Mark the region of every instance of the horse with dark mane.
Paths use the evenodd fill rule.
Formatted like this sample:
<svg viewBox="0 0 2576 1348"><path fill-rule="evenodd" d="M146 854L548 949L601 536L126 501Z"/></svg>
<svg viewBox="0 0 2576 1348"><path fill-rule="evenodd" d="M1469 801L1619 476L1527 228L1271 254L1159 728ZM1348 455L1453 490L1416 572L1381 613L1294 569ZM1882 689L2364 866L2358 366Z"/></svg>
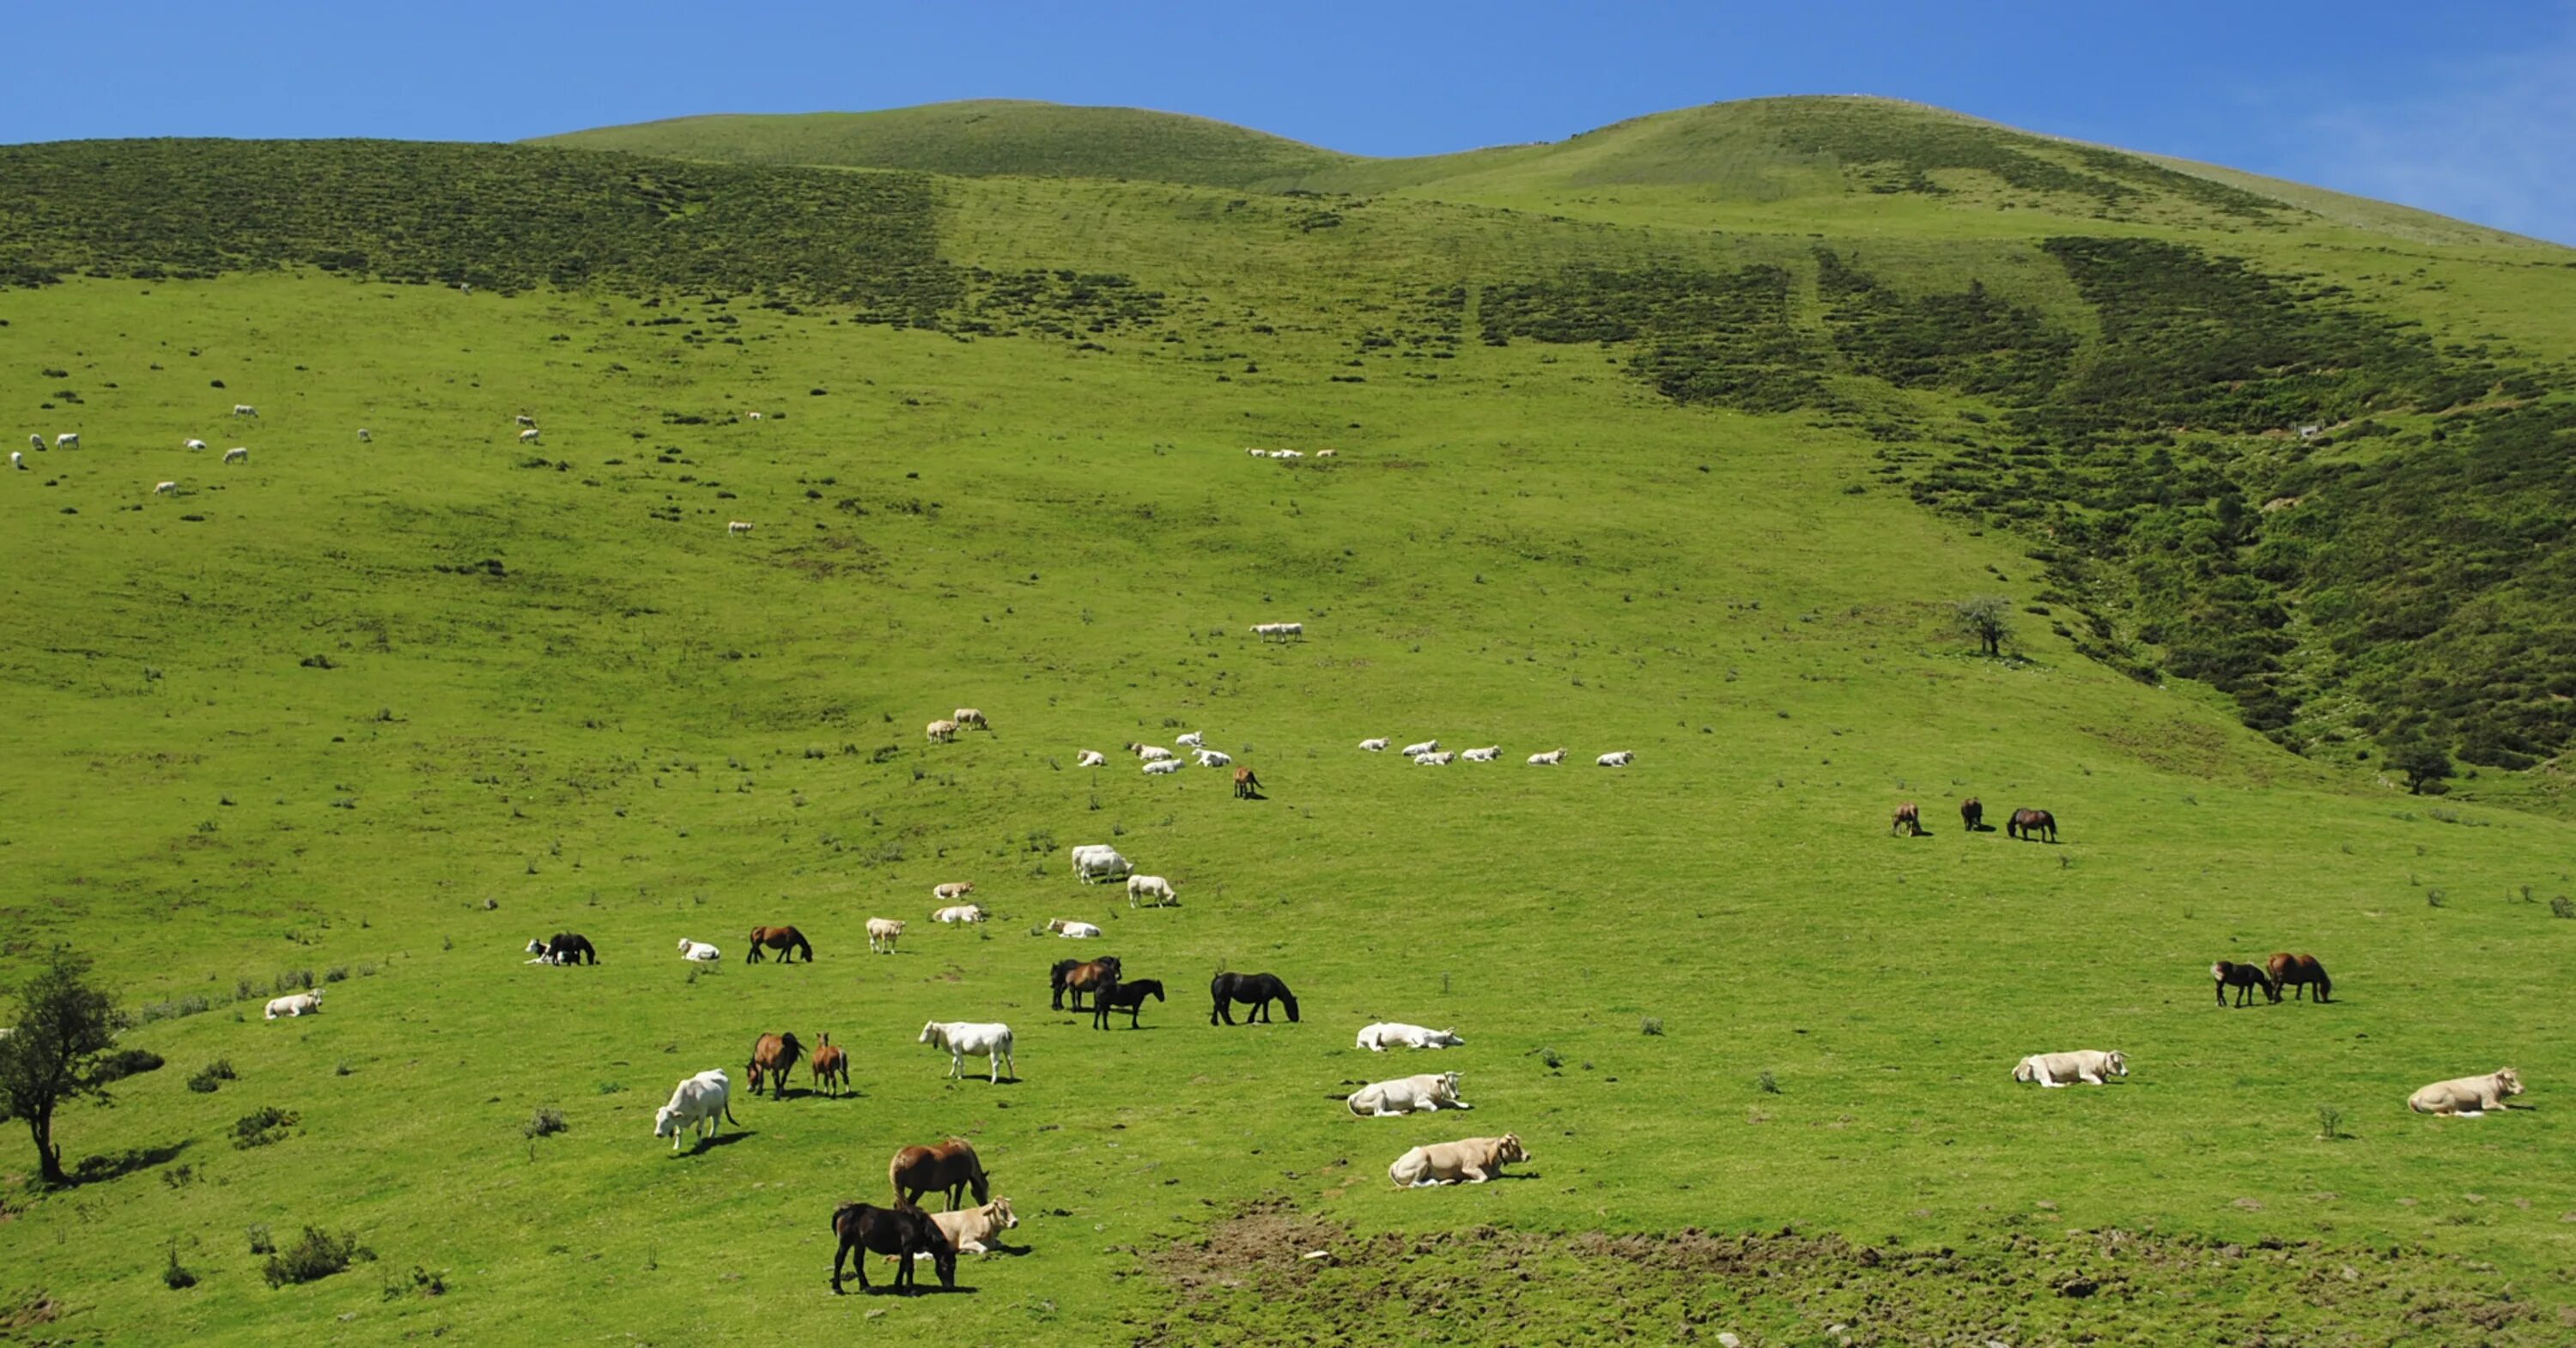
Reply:
<svg viewBox="0 0 2576 1348"><path fill-rule="evenodd" d="M1094 1023L1096 1029L1109 1029L1109 1017L1113 1011L1125 1011L1131 1016L1131 1029L1137 1028L1144 999L1149 996L1158 1001L1166 1000L1164 986L1159 980L1144 979L1131 982L1114 982L1098 990L1094 997Z"/></svg>
<svg viewBox="0 0 2576 1348"><path fill-rule="evenodd" d="M795 954L801 954L809 964L814 957L811 945L793 925L756 927L748 934L749 950L746 957L746 963L764 962L764 948L781 952L779 963L793 963Z"/></svg>
<svg viewBox="0 0 2576 1348"><path fill-rule="evenodd" d="M2211 966L2218 1006L2228 1006L2228 988L2237 988L2237 1007L2248 1005L2253 990L2260 988L2269 1002L2277 1003L2280 998L2277 986L2264 966L2220 960Z"/></svg>
<svg viewBox="0 0 2576 1348"><path fill-rule="evenodd" d="M2276 953L2269 958L2267 969L2272 981L2274 1001L2281 1000L2280 988L2293 985L2299 989L2296 999L2304 999L2308 985L2315 986L2315 1001L2321 1004L2330 1000L2331 981L2321 963L2313 955Z"/></svg>
<svg viewBox="0 0 2576 1348"><path fill-rule="evenodd" d="M1083 1010L1083 996L1115 982L1121 971L1120 960L1112 955L1092 960L1066 959L1057 962L1051 969L1052 1009L1066 1010L1065 999L1070 993L1073 1010Z"/></svg>
<svg viewBox="0 0 2576 1348"><path fill-rule="evenodd" d="M1299 1022L1298 1000L1277 976L1269 973L1245 974L1221 971L1211 982L1213 1005L1210 1023L1236 1024L1229 1007L1238 1003L1254 1006L1255 1010L1246 1017L1244 1023L1271 1022L1270 1003L1274 1000L1283 1002L1290 1023Z"/></svg>
<svg viewBox="0 0 2576 1348"><path fill-rule="evenodd" d="M914 1255L929 1253L943 1288L955 1288L956 1249L929 1214L916 1208L883 1209L861 1202L841 1203L832 1216L832 1228L839 1240L830 1282L836 1295L842 1291L844 1259L855 1268L863 1291L871 1290L866 1274L866 1252L898 1257L893 1282L895 1291L918 1290Z"/></svg>
<svg viewBox="0 0 2576 1348"><path fill-rule="evenodd" d="M2052 814L2044 809L2015 809L2008 822L2006 828L2008 838L2031 841L2044 840L2052 844L2056 842L2056 825Z"/></svg>
<svg viewBox="0 0 2576 1348"><path fill-rule="evenodd" d="M970 1188L978 1205L990 1199L990 1182L972 1146L963 1139L951 1137L933 1146L907 1146L896 1153L889 1163L889 1179L897 1207L916 1208L921 1194L944 1190L949 1210L958 1208L962 1191Z"/></svg>
<svg viewBox="0 0 2576 1348"><path fill-rule="evenodd" d="M1261 799L1261 784L1253 770L1248 767L1237 767L1233 773L1233 796L1238 799Z"/></svg>
<svg viewBox="0 0 2576 1348"><path fill-rule="evenodd" d="M820 1035L817 1047L813 1050L810 1061L810 1072L818 1089L829 1090L836 1096L847 1093L850 1085L846 1054L843 1049L832 1044L827 1032Z"/></svg>
<svg viewBox="0 0 2576 1348"><path fill-rule="evenodd" d="M1983 808L1980 800L1971 796L1962 802L1959 809L1964 831L1974 833L1982 831Z"/></svg>
<svg viewBox="0 0 2576 1348"><path fill-rule="evenodd" d="M1892 833L1915 837L1926 836L1921 824L1918 806L1911 801L1900 803L1895 810L1891 826Z"/></svg>
<svg viewBox="0 0 2576 1348"><path fill-rule="evenodd" d="M758 1037L753 1048L747 1072L751 1094L758 1095L765 1077L771 1079L773 1099L782 1099L788 1075L803 1053L803 1047L792 1031L781 1034L763 1034Z"/></svg>

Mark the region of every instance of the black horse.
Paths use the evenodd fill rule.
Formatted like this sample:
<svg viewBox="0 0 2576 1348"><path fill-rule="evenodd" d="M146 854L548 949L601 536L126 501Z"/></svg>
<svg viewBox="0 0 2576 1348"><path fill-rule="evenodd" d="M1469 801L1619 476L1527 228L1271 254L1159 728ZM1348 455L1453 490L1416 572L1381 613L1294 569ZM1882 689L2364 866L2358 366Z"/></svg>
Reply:
<svg viewBox="0 0 2576 1348"><path fill-rule="evenodd" d="M2248 1005L2254 991L2260 990L2270 1002L2276 1003L2281 1000L2277 985L2264 965L2219 960L2211 966L2218 1006L2228 1006L2228 991L2231 987L2237 990L2236 1006Z"/></svg>
<svg viewBox="0 0 2576 1348"><path fill-rule="evenodd" d="M917 1290L913 1255L930 1253L943 1288L955 1288L956 1251L946 1236L926 1212L916 1207L879 1208L861 1201L841 1204L832 1215L832 1227L839 1240L830 1282L836 1295L842 1291L843 1261L851 1257L863 1292L870 1289L865 1270L867 1253L897 1256L893 1286L899 1292L910 1286Z"/></svg>
<svg viewBox="0 0 2576 1348"><path fill-rule="evenodd" d="M1096 960L1066 959L1056 962L1051 969L1051 1009L1064 1010L1066 994L1071 993L1074 1003L1072 1010L1083 1010L1082 999L1086 992L1093 991L1103 982L1114 983L1123 968L1117 956L1103 956ZM1088 967L1092 970L1077 981L1073 977L1076 970Z"/></svg>
<svg viewBox="0 0 2576 1348"><path fill-rule="evenodd" d="M598 963L598 957L591 942L578 933L558 933L542 942L533 940L526 946L529 952L538 956L541 962L560 965Z"/></svg>
<svg viewBox="0 0 2576 1348"><path fill-rule="evenodd" d="M1979 798L1971 797L1962 801L1959 808L1964 831L1972 834L1983 831L1983 807Z"/></svg>
<svg viewBox="0 0 2576 1348"><path fill-rule="evenodd" d="M1270 1002L1275 999L1283 1003L1290 1023L1296 1023L1299 1018L1298 1004L1295 997L1278 977L1270 973L1247 974L1220 972L1213 980L1211 986L1213 1005L1210 1023L1235 1024L1229 1004L1238 1003L1255 1006L1244 1022L1271 1022Z"/></svg>
<svg viewBox="0 0 2576 1348"><path fill-rule="evenodd" d="M1159 980L1144 979L1131 982L1115 982L1096 992L1093 1001L1095 1029L1109 1029L1108 1019L1113 1011L1125 1011L1131 1016L1131 1029L1137 1028L1144 1000L1149 995L1157 1001L1166 1000L1164 986Z"/></svg>

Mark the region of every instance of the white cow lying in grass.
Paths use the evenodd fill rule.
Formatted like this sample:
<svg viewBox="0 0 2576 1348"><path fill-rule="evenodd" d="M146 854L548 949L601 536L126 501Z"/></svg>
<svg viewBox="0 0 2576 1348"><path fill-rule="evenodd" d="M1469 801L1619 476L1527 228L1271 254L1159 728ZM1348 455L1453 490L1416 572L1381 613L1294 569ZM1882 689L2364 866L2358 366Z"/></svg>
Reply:
<svg viewBox="0 0 2576 1348"><path fill-rule="evenodd" d="M948 882L934 886L934 898L943 901L961 900L974 891L973 882Z"/></svg>
<svg viewBox="0 0 2576 1348"><path fill-rule="evenodd" d="M2448 1080L2423 1087L2410 1096L2408 1106L2413 1112L2452 1115L2460 1117L2479 1117L2489 1109L2508 1110L2507 1098L2522 1093L2523 1087L2517 1070L2509 1067L2487 1075Z"/></svg>
<svg viewBox="0 0 2576 1348"><path fill-rule="evenodd" d="M1624 767L1633 763L1633 751L1622 750L1603 754L1596 759L1596 765L1604 767Z"/></svg>
<svg viewBox="0 0 2576 1348"><path fill-rule="evenodd" d="M191 451L203 451L208 447L206 442L201 439L190 438L184 441L184 448Z"/></svg>
<svg viewBox="0 0 2576 1348"><path fill-rule="evenodd" d="M1359 749L1368 752L1383 752L1389 747L1390 739L1383 737L1378 737L1361 740L1358 745Z"/></svg>
<svg viewBox="0 0 2576 1348"><path fill-rule="evenodd" d="M1462 1110L1472 1108L1459 1098L1459 1072L1417 1075L1371 1084L1352 1094L1346 1102L1352 1114L1365 1117L1387 1117L1418 1111L1430 1112L1445 1108Z"/></svg>
<svg viewBox="0 0 2576 1348"><path fill-rule="evenodd" d="M1194 755L1201 767L1229 767L1233 761L1229 755L1221 751L1202 748L1194 750Z"/></svg>
<svg viewBox="0 0 2576 1348"><path fill-rule="evenodd" d="M317 1014L320 1009L324 990L317 988L310 991L274 999L267 1003L265 1019L274 1020L283 1017L299 1017L309 1014Z"/></svg>
<svg viewBox="0 0 2576 1348"><path fill-rule="evenodd" d="M709 1069L679 1083L667 1104L656 1112L654 1137L672 1137L674 1153L681 1151L683 1134L697 1129L703 1138L713 1138L720 1130L719 1120L741 1126L729 1113L729 1078L723 1069Z"/></svg>
<svg viewBox="0 0 2576 1348"><path fill-rule="evenodd" d="M1142 768L1142 772L1147 775L1168 775L1179 772L1186 764L1182 759L1166 758L1145 763Z"/></svg>
<svg viewBox="0 0 2576 1348"><path fill-rule="evenodd" d="M1464 1045L1453 1029L1433 1030L1422 1026L1400 1023L1374 1023L1358 1031L1357 1046L1371 1051L1384 1052L1388 1047L1439 1048Z"/></svg>
<svg viewBox="0 0 2576 1348"><path fill-rule="evenodd" d="M1453 750L1420 754L1413 757L1412 762L1418 766L1444 766L1455 762L1458 756Z"/></svg>
<svg viewBox="0 0 2576 1348"><path fill-rule="evenodd" d="M1478 748L1472 748L1463 752L1460 756L1463 761L1472 762L1492 762L1497 760L1501 751L1499 744Z"/></svg>
<svg viewBox="0 0 2576 1348"><path fill-rule="evenodd" d="M1554 750L1530 755L1526 761L1528 765L1561 765L1566 756L1567 750L1561 747Z"/></svg>
<svg viewBox="0 0 2576 1348"><path fill-rule="evenodd" d="M2012 1074L2016 1082L2036 1082L2046 1088L2062 1087L2077 1083L2103 1085L2109 1076L2126 1076L2125 1055L2118 1051L2084 1050L2069 1052L2033 1055L2020 1060Z"/></svg>
<svg viewBox="0 0 2576 1348"><path fill-rule="evenodd" d="M980 1206L928 1214L931 1219L948 1238L953 1249L959 1253L983 1253L998 1243L999 1232L1016 1228L1018 1223L1007 1198L997 1198ZM912 1257L916 1260L933 1257L932 1252L918 1251ZM888 1261L901 1257L889 1254Z"/></svg>
<svg viewBox="0 0 2576 1348"><path fill-rule="evenodd" d="M1177 897L1173 885L1164 877L1145 875L1134 875L1129 877L1126 888L1131 908L1139 906L1140 900L1151 898L1158 906L1177 905Z"/></svg>
<svg viewBox="0 0 2576 1348"><path fill-rule="evenodd" d="M1439 751L1440 743L1437 738L1405 746L1400 752L1404 757L1413 758Z"/></svg>
<svg viewBox="0 0 2576 1348"><path fill-rule="evenodd" d="M1176 736L1175 741L1176 745L1195 749L1203 746L1203 732L1192 731Z"/></svg>
<svg viewBox="0 0 2576 1348"><path fill-rule="evenodd" d="M1147 763L1166 760L1173 758L1172 751L1167 748L1134 742L1130 742L1126 747L1128 751L1134 754L1141 760Z"/></svg>
<svg viewBox="0 0 2576 1348"><path fill-rule="evenodd" d="M1097 751L1085 749L1078 751L1077 760L1077 767L1097 767L1104 766L1106 762L1105 755Z"/></svg>
<svg viewBox="0 0 2576 1348"><path fill-rule="evenodd" d="M1416 1147L1403 1154L1389 1169L1390 1178L1397 1187L1422 1187L1463 1182L1482 1183L1502 1173L1501 1168L1507 1162L1527 1162L1530 1158L1515 1133L1496 1138L1474 1138Z"/></svg>
<svg viewBox="0 0 2576 1348"><path fill-rule="evenodd" d="M969 1056L987 1056L991 1066L991 1081L996 1085L1001 1074L1007 1067L1017 1079L1012 1055L1013 1033L1005 1023L932 1022L926 1023L917 1042L948 1050L952 1056L951 1078L962 1077L964 1059Z"/></svg>
<svg viewBox="0 0 2576 1348"><path fill-rule="evenodd" d="M1067 939L1091 939L1100 937L1103 933L1098 926L1087 922L1063 919L1052 919L1047 925L1047 930Z"/></svg>
<svg viewBox="0 0 2576 1348"><path fill-rule="evenodd" d="M988 914L979 904L970 902L966 904L943 907L935 910L932 915L933 921L944 924L961 924L987 921Z"/></svg>
<svg viewBox="0 0 2576 1348"><path fill-rule="evenodd" d="M720 960L721 956L717 947L692 940L684 937L679 940L678 949L685 960L712 963Z"/></svg>

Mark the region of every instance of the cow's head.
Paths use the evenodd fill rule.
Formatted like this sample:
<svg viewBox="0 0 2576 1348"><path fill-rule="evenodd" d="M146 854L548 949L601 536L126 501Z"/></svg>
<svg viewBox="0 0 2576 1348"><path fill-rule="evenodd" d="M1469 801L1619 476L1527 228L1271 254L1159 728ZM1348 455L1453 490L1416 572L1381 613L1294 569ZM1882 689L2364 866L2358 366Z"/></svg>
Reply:
<svg viewBox="0 0 2576 1348"><path fill-rule="evenodd" d="M2107 1071L2113 1075L2125 1077L2127 1073L2124 1053L2117 1051L2110 1051L2105 1056L2105 1066Z"/></svg>
<svg viewBox="0 0 2576 1348"><path fill-rule="evenodd" d="M658 1138L673 1137L677 1135L679 1128L676 1114L670 1106L666 1105L656 1110L654 1136Z"/></svg>
<svg viewBox="0 0 2576 1348"><path fill-rule="evenodd" d="M1438 1076L1438 1090L1446 1098L1453 1100L1457 1098L1459 1092L1460 1072L1451 1071Z"/></svg>
<svg viewBox="0 0 2576 1348"><path fill-rule="evenodd" d="M547 948L545 941L531 939L526 948L529 953L536 954L543 954Z"/></svg>
<svg viewBox="0 0 2576 1348"><path fill-rule="evenodd" d="M1439 1032L1434 1038L1442 1044L1453 1046L1463 1046L1463 1040L1456 1033L1453 1026Z"/></svg>
<svg viewBox="0 0 2576 1348"><path fill-rule="evenodd" d="M2494 1075L2494 1080L2501 1096L2512 1096L2522 1093L2523 1085L2516 1069L2510 1067L2498 1070Z"/></svg>
<svg viewBox="0 0 2576 1348"><path fill-rule="evenodd" d="M945 1036L938 1021L926 1023L917 1042L923 1044L937 1044L945 1047Z"/></svg>
<svg viewBox="0 0 2576 1348"><path fill-rule="evenodd" d="M989 1205L991 1222L995 1230L1007 1230L1016 1228L1018 1222L1007 1198L993 1200Z"/></svg>
<svg viewBox="0 0 2576 1348"><path fill-rule="evenodd" d="M2038 1069L2035 1057L2026 1057L2017 1063L2011 1077L2017 1082L2031 1082L2038 1079Z"/></svg>
<svg viewBox="0 0 2576 1348"><path fill-rule="evenodd" d="M1531 1159L1516 1134L1506 1134L1497 1141L1495 1152L1497 1162L1524 1162Z"/></svg>

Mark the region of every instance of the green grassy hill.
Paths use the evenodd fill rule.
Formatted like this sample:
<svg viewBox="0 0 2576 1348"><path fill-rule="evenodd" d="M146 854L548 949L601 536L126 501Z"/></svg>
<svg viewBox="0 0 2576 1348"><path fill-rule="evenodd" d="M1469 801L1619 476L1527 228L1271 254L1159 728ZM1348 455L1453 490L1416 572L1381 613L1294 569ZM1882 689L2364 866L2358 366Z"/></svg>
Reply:
<svg viewBox="0 0 2576 1348"><path fill-rule="evenodd" d="M1080 1342L1313 1342L1402 1315L1435 1341L1574 1341L1616 1319L1652 1340L2077 1341L2561 1342L2575 1206L2560 1108L2576 1042L2550 1013L2576 933L2553 765L2473 764L2442 800L2382 780L2391 746L2555 750L2567 317L2568 254L2518 243L2410 241L2017 147L2087 183L1830 153L1851 192L1753 203L1800 228L1675 229L1701 184L1563 210L1394 190L1305 196L1190 183L725 165L547 148L143 142L0 149L0 385L17 437L81 435L0 476L11 716L0 731L0 977L62 940L94 954L167 1064L61 1124L90 1183L39 1192L16 1128L0 1138L0 1333L53 1342L343 1340L804 1339L856 1330ZM832 1203L879 1196L896 1146L969 1136L1022 1216L1017 1254L967 1261L954 1297L830 1297ZM677 1157L648 1133L670 1084L784 1028L850 1048L857 1097L736 1100L740 1139ZM1171 991L1131 1034L1047 1006L1046 967L1068 951L1115 954ZM1509 1129L1535 1154L1507 1184L1397 1193L1383 1168L1410 1144ZM2335 1004L2215 1008L2208 964L2311 950L2335 971ZM915 1036L930 1017L1012 1022L1022 1081L953 1083ZM1474 1113L1356 1120L1333 1098L1370 1079L1458 1069ZM1301 996L1302 1024L1208 1027L1205 979L1218 968L1276 970ZM350 1232L375 1255L334 1278L270 1289L252 1233ZM1148 779L1118 748L1194 729L1262 777L1268 800L1236 802L1215 770ZM2407 1115L2415 1085L2514 1064L2534 1107L2476 1121ZM1069 880L1064 849L1107 840L1182 894L1159 912ZM2100 1091L2013 1088L2016 1057L2087 1045L2127 1051L2133 1075ZM2057 813L2057 847L1959 830L1962 796ZM2018 655L1991 661L1949 629L1951 600L2007 596ZM1464 1047L1397 1060L1352 1047L1370 1019L1457 1026ZM1503 763L1422 768L1353 747L1369 735L1503 747ZM788 920L816 940L812 968L740 964L747 929ZM597 969L526 967L527 939L571 929L600 944ZM971 879L993 923L934 928L932 885ZM308 979L330 990L321 1017L264 1023L261 1002ZM266 1106L295 1114L279 1141L237 1148L237 1121ZM994 729L926 745L922 723L966 704ZM865 953L868 916L911 919L898 955ZM1923 802L1932 837L1889 836L1898 801ZM1054 916L1102 924L1093 947L1039 934ZM726 949L713 971L676 959L683 936Z"/></svg>

